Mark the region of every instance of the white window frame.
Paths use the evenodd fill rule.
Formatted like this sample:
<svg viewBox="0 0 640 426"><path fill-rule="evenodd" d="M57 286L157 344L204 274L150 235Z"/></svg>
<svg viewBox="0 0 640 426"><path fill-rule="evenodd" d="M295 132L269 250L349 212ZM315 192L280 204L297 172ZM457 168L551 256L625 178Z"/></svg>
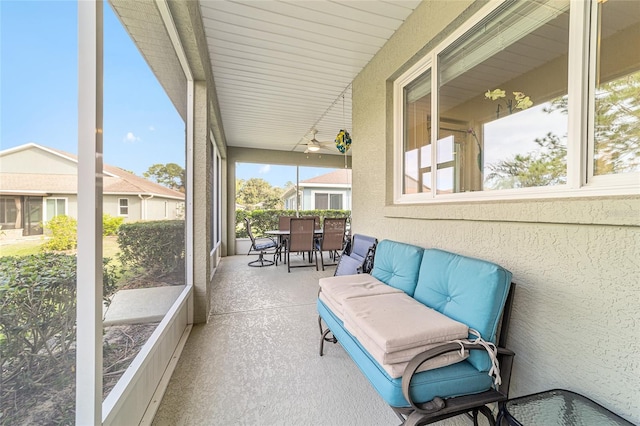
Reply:
<svg viewBox="0 0 640 426"><path fill-rule="evenodd" d="M588 46L595 46L597 22L597 0L585 1L571 1L568 62L568 97L569 101L567 159L567 185L481 191L447 194L436 194L436 173L432 173L431 191L413 194L403 194L404 123L403 110L404 104L403 89L427 70L431 69L431 90L432 124L437 125L439 117L438 104L438 55L488 15L502 5L506 0L490 2L393 82L393 108L394 138L393 184L394 204L513 199L565 198L592 196L636 195L640 186L640 173L631 173L597 176L593 176L594 97L588 89L595 86L594 78L596 66L595 49ZM437 132L431 132L432 161L436 161Z"/></svg>
<svg viewBox="0 0 640 426"><path fill-rule="evenodd" d="M331 195L340 195L342 199L342 205L344 210L346 198L346 194L341 191L319 190L312 190L311 193L312 205L311 210L316 210L317 209L315 200L316 194L327 194L328 198L328 205L327 209L331 210Z"/></svg>
<svg viewBox="0 0 640 426"><path fill-rule="evenodd" d="M118 211L118 216L124 217L128 217L129 215L129 210L131 206L130 206L129 202L129 198L118 198L118 207L117 205ZM122 208L126 206L122 206L121 203L122 200L125 200L127 203L126 207L127 211L126 213L122 213Z"/></svg>
<svg viewBox="0 0 640 426"><path fill-rule="evenodd" d="M43 200L43 222L48 222L48 212L47 201L50 200L56 200L54 201L63 200L64 202L64 208L65 212L61 214L68 215L69 207L68 198L66 197L44 197ZM55 214L54 217L58 215L60 214Z"/></svg>
<svg viewBox="0 0 640 426"><path fill-rule="evenodd" d="M211 230L213 250L214 250L221 244L222 236L222 163L222 159L213 134L211 131L210 138L210 142L212 146L211 170L212 176L211 188L212 192Z"/></svg>

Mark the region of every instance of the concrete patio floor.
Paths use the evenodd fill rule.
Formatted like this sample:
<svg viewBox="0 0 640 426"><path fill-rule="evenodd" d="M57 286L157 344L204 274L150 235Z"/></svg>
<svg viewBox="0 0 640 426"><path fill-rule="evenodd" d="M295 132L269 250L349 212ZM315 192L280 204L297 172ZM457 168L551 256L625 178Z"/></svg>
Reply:
<svg viewBox="0 0 640 426"><path fill-rule="evenodd" d="M320 335L317 320L316 302L319 278L334 275L335 265L317 272L314 267L292 269L289 274L285 265L254 268L246 265L254 256L239 255L224 258L215 275L211 298L212 310L208 323L194 326L152 424L157 426L174 425L298 425L361 426L400 425L400 420L377 393L340 345L326 344L323 358L318 355ZM463 415L434 424L452 426L470 425L472 421ZM488 424L485 418L480 418L480 425ZM296 257L296 265L303 261Z"/></svg>
<svg viewBox="0 0 640 426"><path fill-rule="evenodd" d="M396 425L400 421L379 396L340 346L328 344L323 357L318 356L319 333L315 303L319 277L334 275L335 265L317 273L314 267L293 269L288 273L285 265L254 268L247 266L250 257L240 255L224 258L215 275L212 297L212 312L207 324L194 326L153 422L157 425Z"/></svg>

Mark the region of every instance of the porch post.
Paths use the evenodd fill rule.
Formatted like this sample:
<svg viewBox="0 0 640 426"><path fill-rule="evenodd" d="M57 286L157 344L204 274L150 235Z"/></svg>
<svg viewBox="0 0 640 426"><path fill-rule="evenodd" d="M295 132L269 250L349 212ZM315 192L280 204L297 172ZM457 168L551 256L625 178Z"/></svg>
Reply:
<svg viewBox="0 0 640 426"><path fill-rule="evenodd" d="M102 227L103 113L103 0L78 1L78 171L78 234L76 319L77 323L76 382L76 425L96 425L102 423L102 303L103 280L102 259Z"/></svg>
<svg viewBox="0 0 640 426"><path fill-rule="evenodd" d="M210 187L212 169L212 146L209 140L209 115L207 89L206 81L194 81L193 86L193 186L193 251L194 323L203 323L207 321L210 304L210 253L212 248L211 233L211 225L212 193L214 189Z"/></svg>

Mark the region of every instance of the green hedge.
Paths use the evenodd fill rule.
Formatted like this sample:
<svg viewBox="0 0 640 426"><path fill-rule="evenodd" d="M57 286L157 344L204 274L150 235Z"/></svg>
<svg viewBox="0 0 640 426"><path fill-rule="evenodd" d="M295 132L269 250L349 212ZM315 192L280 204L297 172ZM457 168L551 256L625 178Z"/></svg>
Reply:
<svg viewBox="0 0 640 426"><path fill-rule="evenodd" d="M121 225L118 230L117 239L120 249L119 258L124 266L143 269L148 273L167 273L184 271L185 223L181 219L172 221L158 221L127 223Z"/></svg>
<svg viewBox="0 0 640 426"><path fill-rule="evenodd" d="M281 210L255 210L251 211L241 210L236 210L236 238L248 238L244 217L249 217L254 237L263 237L265 231L278 229L279 216L296 216L296 210ZM299 212L299 216L319 216L322 224L325 217L333 218L350 217L351 212L348 210L306 210Z"/></svg>
<svg viewBox="0 0 640 426"><path fill-rule="evenodd" d="M19 393L23 396L40 387L54 375L58 381L73 380L73 375L68 374L73 368L75 361L73 351L76 334L76 256L57 253L41 253L27 256L0 257L0 369L2 373L2 385L0 389L0 414L0 424L10 424L13 408L9 402ZM108 259L105 259L104 281L103 286L105 299L115 291L115 277L111 268L106 267Z"/></svg>

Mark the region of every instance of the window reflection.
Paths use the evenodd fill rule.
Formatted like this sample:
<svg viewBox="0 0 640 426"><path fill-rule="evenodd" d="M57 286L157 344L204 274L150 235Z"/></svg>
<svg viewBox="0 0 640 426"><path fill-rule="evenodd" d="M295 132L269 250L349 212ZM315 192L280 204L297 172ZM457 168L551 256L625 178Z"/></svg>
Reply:
<svg viewBox="0 0 640 426"><path fill-rule="evenodd" d="M438 183L438 193L457 192L553 185L566 183L566 159L567 111L566 106L569 5L567 1L531 1L512 3L498 9L439 55L439 139L454 138L455 149L448 144L438 144L438 159L455 151L456 159L451 161L452 172L442 173L443 184Z"/></svg>
<svg viewBox="0 0 640 426"><path fill-rule="evenodd" d="M594 117L594 157L593 161L594 175L600 175L635 172L640 171L640 48L640 6L637 2L627 1L598 2L597 67L597 75Z"/></svg>

